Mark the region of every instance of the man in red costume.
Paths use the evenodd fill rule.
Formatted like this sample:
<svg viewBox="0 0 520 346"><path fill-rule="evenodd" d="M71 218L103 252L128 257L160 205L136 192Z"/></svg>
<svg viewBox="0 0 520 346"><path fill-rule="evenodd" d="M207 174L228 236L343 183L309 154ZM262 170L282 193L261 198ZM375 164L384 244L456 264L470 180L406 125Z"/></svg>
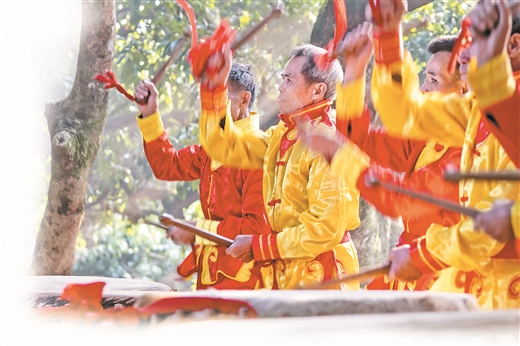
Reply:
<svg viewBox="0 0 520 346"><path fill-rule="evenodd" d="M146 156L157 179L172 181L188 181L200 179L200 200L205 219L198 220L195 225L210 232L216 233L232 239L241 234L254 235L271 235L271 229L268 223L263 204L262 185L262 170L248 170L223 167L222 163L210 159L200 144L177 150L172 145L164 129L158 109L158 94L156 88L150 81L144 80L138 84L134 94L136 98L144 99L150 92L146 105L137 104L141 114L136 118L143 137ZM179 228L171 227L167 234L176 242L186 244L198 244L178 268L178 273L188 279L194 272L198 273L196 289L252 289L264 287L260 268L255 266L253 262L245 263L226 254L225 249ZM256 82L250 67L235 62L232 67L229 80L228 97L231 102L230 110L232 119L237 127L258 130L257 114L250 113L256 96L257 88Z"/></svg>

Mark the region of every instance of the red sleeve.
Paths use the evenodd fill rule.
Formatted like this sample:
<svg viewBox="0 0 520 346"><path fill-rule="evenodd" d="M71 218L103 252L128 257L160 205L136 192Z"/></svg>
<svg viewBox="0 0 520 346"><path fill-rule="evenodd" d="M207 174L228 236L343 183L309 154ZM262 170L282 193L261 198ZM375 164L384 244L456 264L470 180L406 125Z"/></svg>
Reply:
<svg viewBox="0 0 520 346"><path fill-rule="evenodd" d="M405 172L407 168L407 163L416 143L415 141L391 137L384 130L370 130L370 113L366 105L361 117L349 120L347 124L340 121L337 126L339 131L351 140L370 157L373 162L379 165L393 170L399 172Z"/></svg>
<svg viewBox="0 0 520 346"><path fill-rule="evenodd" d="M144 149L147 159L156 178L163 180L171 181L182 180L187 181L199 179L201 174L201 168L202 150L200 145L193 145L180 150L175 150L168 138L166 131L158 138L148 143L144 142Z"/></svg>
<svg viewBox="0 0 520 346"><path fill-rule="evenodd" d="M423 236L413 241L409 250L411 260L415 267L419 269L423 274L431 274L449 267L447 264L439 260L432 255L427 248L426 238L427 237Z"/></svg>
<svg viewBox="0 0 520 346"><path fill-rule="evenodd" d="M489 129L495 135L506 152L516 166L520 168L520 83L518 78L517 83L517 91L508 99L483 110L485 115L484 118Z"/></svg>
<svg viewBox="0 0 520 346"><path fill-rule="evenodd" d="M262 170L242 170L241 173L244 179L241 204L242 204L242 217L237 217L229 215L222 219L217 228L217 233L231 239L235 239L237 235L243 234L246 235L267 235L271 234L271 228L265 210L263 199L263 174Z"/></svg>
<svg viewBox="0 0 520 346"><path fill-rule="evenodd" d="M437 213L440 207L405 195L390 191L379 185L368 187L365 183L365 178L372 174L380 181L409 190L430 194L456 202L458 198L458 184L448 182L443 179L442 175L436 167L426 167L404 178L397 176L391 171L372 166L364 171L358 180L357 187L360 191L361 196L378 209L382 214L392 217L415 218L422 215Z"/></svg>

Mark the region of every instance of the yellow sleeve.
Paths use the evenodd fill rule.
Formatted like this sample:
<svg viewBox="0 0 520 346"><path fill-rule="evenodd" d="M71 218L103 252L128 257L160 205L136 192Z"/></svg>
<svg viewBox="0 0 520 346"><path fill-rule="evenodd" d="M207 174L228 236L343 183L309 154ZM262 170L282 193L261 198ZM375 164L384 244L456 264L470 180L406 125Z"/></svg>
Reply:
<svg viewBox="0 0 520 346"><path fill-rule="evenodd" d="M471 271L481 266L483 262L488 260L502 250L505 244L495 240L483 232L478 232L474 231L473 219L466 219L453 226L449 227L443 227L436 224L432 224L426 234L427 246L430 253L435 257L448 265L456 267L466 271ZM519 198L519 185L513 182L501 181L495 188L491 190L486 199L478 203L475 207L480 210L490 210L494 200L501 199L510 199L515 200Z"/></svg>
<svg viewBox="0 0 520 346"><path fill-rule="evenodd" d="M357 118L361 116L364 108L365 90L365 84L366 86L365 78L361 78L345 84L341 83L337 83L336 115L338 119L347 120Z"/></svg>
<svg viewBox="0 0 520 346"><path fill-rule="evenodd" d="M516 239L520 239L520 200L517 200L513 206L511 212L511 220L514 233Z"/></svg>
<svg viewBox="0 0 520 346"><path fill-rule="evenodd" d="M293 227L285 227L282 232L277 234L276 243L281 259L310 260L323 253L331 250L340 243L346 231L354 229L360 225L359 212L359 191L354 188L349 188L344 180L334 177L329 165L323 156L309 151L304 151L301 160L307 161L308 173L308 181L305 193L308 198L308 208L299 215L297 225Z"/></svg>
<svg viewBox="0 0 520 346"><path fill-rule="evenodd" d="M368 156L351 141L347 141L335 154L331 162L331 169L334 176L345 180L347 186L355 187L361 173L370 166L370 160Z"/></svg>
<svg viewBox="0 0 520 346"><path fill-rule="evenodd" d="M513 74L510 59L507 53L503 52L502 54L492 59L482 66L478 67L474 58L469 64L468 81L478 100L481 107L485 109L509 98L516 92L516 83Z"/></svg>
<svg viewBox="0 0 520 346"><path fill-rule="evenodd" d="M200 138L201 144L211 159L224 163L226 166L235 168L258 169L263 168L264 155L267 149L268 137L266 133L249 129L238 128L234 125L230 114L229 103L227 96L227 88L211 91L201 86L201 114L199 122ZM225 118L225 125L223 129L221 126L221 120Z"/></svg>
<svg viewBox="0 0 520 346"><path fill-rule="evenodd" d="M161 136L165 131L163 125L159 112L156 112L151 115L147 117L143 118L139 116L136 117L138 125L144 140L147 143L151 142L155 140Z"/></svg>
<svg viewBox="0 0 520 346"><path fill-rule="evenodd" d="M409 52L405 51L402 61L395 62L387 66L383 64L375 64L373 72L371 90L373 103L388 133L393 136L400 137L408 137L423 140L435 139L449 146L455 146L462 147L471 109L470 105L473 101L471 97L462 97L456 94L443 94L436 92L422 93L419 89L419 79L415 70L414 62Z"/></svg>
<svg viewBox="0 0 520 346"><path fill-rule="evenodd" d="M211 233L216 234L218 233L217 228L220 222L219 221L202 219L198 219L196 225L196 227L203 229ZM200 237L196 235L195 243L198 245L217 245L217 244L204 238Z"/></svg>

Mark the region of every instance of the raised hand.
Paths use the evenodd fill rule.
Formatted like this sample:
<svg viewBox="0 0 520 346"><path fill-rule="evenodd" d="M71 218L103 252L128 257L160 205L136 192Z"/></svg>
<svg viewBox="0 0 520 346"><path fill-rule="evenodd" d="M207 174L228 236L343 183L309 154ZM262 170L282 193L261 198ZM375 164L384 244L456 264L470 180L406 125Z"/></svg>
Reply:
<svg viewBox="0 0 520 346"><path fill-rule="evenodd" d="M480 66L495 57L507 51L507 47L510 35L512 22L512 16L506 0L483 0L478 3L467 15L471 23L470 29L472 34L473 41L470 48L471 55L477 58L477 65Z"/></svg>
<svg viewBox="0 0 520 346"><path fill-rule="evenodd" d="M147 103L145 104L136 103L137 106L141 113L144 118L158 111L158 92L154 84L150 80L146 79L139 82L136 87L134 92L134 96L136 99L143 100L147 98Z"/></svg>
<svg viewBox="0 0 520 346"><path fill-rule="evenodd" d="M226 85L229 75L231 68L232 62L232 58L233 54L229 46L225 44L223 51L217 52L209 57L204 70L202 74L201 79L202 83L207 83L210 89L213 89L218 86Z"/></svg>
<svg viewBox="0 0 520 346"><path fill-rule="evenodd" d="M376 15L370 11L366 11L367 16L367 20L370 18L378 18L377 22L379 22L375 27L376 32L393 32L399 30L401 23L402 16L407 12L408 6L407 0L376 0L380 13Z"/></svg>
<svg viewBox="0 0 520 346"><path fill-rule="evenodd" d="M345 64L345 73L344 84L360 78L364 76L368 63L371 58L373 53L372 32L372 25L368 22L364 22L346 34L345 38L340 45L338 55L344 58L343 59Z"/></svg>

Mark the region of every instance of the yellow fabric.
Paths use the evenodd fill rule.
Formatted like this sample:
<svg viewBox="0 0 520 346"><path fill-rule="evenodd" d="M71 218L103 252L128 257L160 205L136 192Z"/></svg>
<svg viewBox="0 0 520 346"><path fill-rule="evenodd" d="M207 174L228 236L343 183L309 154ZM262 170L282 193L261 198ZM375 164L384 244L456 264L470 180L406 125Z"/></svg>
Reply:
<svg viewBox="0 0 520 346"><path fill-rule="evenodd" d="M478 68L475 58L471 61L469 65L468 82L471 88L478 96L480 105L484 109L507 99L511 97L516 90L516 83L512 73L512 69L509 56L506 51L501 54Z"/></svg>
<svg viewBox="0 0 520 346"><path fill-rule="evenodd" d="M312 260L320 254L344 246L340 243L345 231L355 229L359 224L359 191L349 188L343 179L335 178L326 160L320 155L313 152L298 141L280 159L279 150L281 138L286 130L282 122L264 132L237 128L230 120L229 110L226 114L218 114L203 107L200 120L200 133L202 145L210 157L232 167L247 168L263 168L263 187L264 203L271 227L278 233L277 244L282 260L276 264L284 267L276 270L278 284L280 289L298 288L300 284L318 283L322 280L308 271L313 268ZM357 258L353 252L338 250L338 259L347 272L357 272L359 266ZM266 203L275 199L281 199L282 203L272 207ZM226 116L225 130L220 127L220 120ZM285 166L277 166L276 161L286 161ZM336 129L328 128L332 136Z"/></svg>
<svg viewBox="0 0 520 346"><path fill-rule="evenodd" d="M144 118L140 118L139 115L136 117L138 125L141 131L142 136L145 142L148 143L153 141L160 137L165 131L163 125L159 112L156 112L151 115Z"/></svg>
<svg viewBox="0 0 520 346"><path fill-rule="evenodd" d="M410 54L406 52L403 61L395 63L387 67L377 63L374 69L372 83L373 102L385 126L390 133L426 140L431 138L453 146L463 146L460 171L465 172L490 171L515 168L495 137L491 134L475 148L480 155L474 154L473 150L481 115L481 109L476 98L471 94L461 97L454 94L444 95L436 92L424 93L419 92L418 78ZM473 232L473 220L465 218L453 227L443 227L434 223L428 230L426 236L428 249L433 256L445 263L455 267L446 269L432 289L443 291L458 291L453 280L458 270L468 271L475 270L482 276L482 292L477 298L481 306L486 309L519 308L518 295L510 294L519 274L518 260L492 259L505 245L494 240L483 232ZM494 200L503 198L518 199L520 187L518 183L503 181L482 181L466 180L460 182L460 196L468 199L463 205L485 210L490 208ZM401 83L394 80L392 74L401 76ZM485 91L481 88L477 97Z"/></svg>
<svg viewBox="0 0 520 346"><path fill-rule="evenodd" d="M370 166L370 158L358 147L352 141L347 141L335 154L331 162L331 169L336 177L342 177L346 182L348 186L355 186L361 173Z"/></svg>
<svg viewBox="0 0 520 346"><path fill-rule="evenodd" d="M198 219L196 223L196 227L203 229L211 233L216 234L218 233L217 228L220 223L220 221L211 220L199 219ZM213 242L201 237L197 235L196 234L196 238L195 243L198 245L215 245L217 244Z"/></svg>
<svg viewBox="0 0 520 346"><path fill-rule="evenodd" d="M346 84L338 83L336 88L337 92L336 109L338 119L345 119L345 120L357 118L361 116L364 108L365 92L365 78L363 77Z"/></svg>
<svg viewBox="0 0 520 346"><path fill-rule="evenodd" d="M429 165L439 160L449 148L449 146L443 144L437 141L429 140L420 154L417 159L415 166L414 171L417 171L424 167ZM445 147L439 151L435 150L435 146L438 144Z"/></svg>
<svg viewBox="0 0 520 346"><path fill-rule="evenodd" d="M511 212L511 221L514 233L516 239L520 239L520 200L517 200L513 206Z"/></svg>
<svg viewBox="0 0 520 346"><path fill-rule="evenodd" d="M251 270L254 265L254 261L252 261L243 264L237 274L233 277L218 269L214 278L218 278L219 274L233 280L240 282L246 282L250 279L251 275ZM203 254L201 259L199 254L198 261L203 261L202 263L216 262L218 255L218 250L213 246L205 246ZM212 279L208 265L203 265L201 274L199 272L200 278L202 283L206 285L211 285L216 283L216 279L212 281Z"/></svg>
<svg viewBox="0 0 520 346"><path fill-rule="evenodd" d="M233 124L239 128L245 129L249 128L254 130L258 130L259 128L259 117L257 113L255 112L251 112L249 116L249 117L244 118L236 121ZM210 170L214 171L221 167L223 164L222 162L215 160L211 160Z"/></svg>

